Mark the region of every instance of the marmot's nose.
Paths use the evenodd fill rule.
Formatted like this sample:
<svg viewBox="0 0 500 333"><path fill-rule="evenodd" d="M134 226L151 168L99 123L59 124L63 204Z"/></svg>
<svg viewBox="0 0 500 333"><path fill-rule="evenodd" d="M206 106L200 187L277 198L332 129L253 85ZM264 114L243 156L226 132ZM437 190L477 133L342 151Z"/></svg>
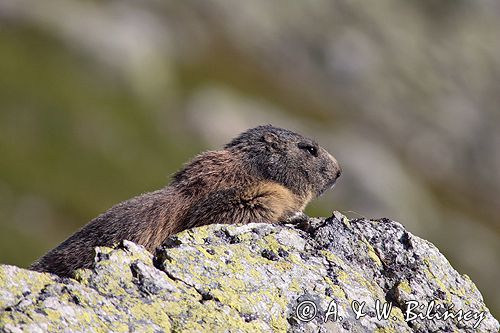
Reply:
<svg viewBox="0 0 500 333"><path fill-rule="evenodd" d="M341 173L342 175L342 168L338 162L337 163L337 169L338 167L337 171L337 175L336 173L337 178L340 177Z"/></svg>
<svg viewBox="0 0 500 333"><path fill-rule="evenodd" d="M334 171L333 173L336 179L341 176L342 170L342 169L340 165L336 159L329 153L328 154L328 155L330 159L333 163L333 167Z"/></svg>

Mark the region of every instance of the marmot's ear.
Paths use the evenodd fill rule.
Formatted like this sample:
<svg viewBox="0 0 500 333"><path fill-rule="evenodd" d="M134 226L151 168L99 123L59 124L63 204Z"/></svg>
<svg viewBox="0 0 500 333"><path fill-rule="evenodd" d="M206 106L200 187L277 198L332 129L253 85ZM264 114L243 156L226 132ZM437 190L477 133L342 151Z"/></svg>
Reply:
<svg viewBox="0 0 500 333"><path fill-rule="evenodd" d="M261 137L262 142L264 142L269 150L279 150L282 144L281 140L280 139L276 134L267 132L269 133L266 133L262 134L262 139Z"/></svg>
<svg viewBox="0 0 500 333"><path fill-rule="evenodd" d="M262 134L262 141L266 142L267 143L278 142L279 139L277 135L273 133L269 132Z"/></svg>
<svg viewBox="0 0 500 333"><path fill-rule="evenodd" d="M267 132L262 135L261 140L266 143L266 146L273 149L278 149L279 147L279 139L277 135L273 133Z"/></svg>

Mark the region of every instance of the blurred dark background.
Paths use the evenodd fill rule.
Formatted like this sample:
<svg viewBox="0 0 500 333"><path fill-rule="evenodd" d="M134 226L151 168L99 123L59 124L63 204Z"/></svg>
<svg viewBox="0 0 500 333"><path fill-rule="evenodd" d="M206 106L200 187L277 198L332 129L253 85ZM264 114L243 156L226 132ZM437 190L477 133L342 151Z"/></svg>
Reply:
<svg viewBox="0 0 500 333"><path fill-rule="evenodd" d="M469 275L482 292L492 313L500 315L500 88L500 1L381 0L374 3L358 0L296 2L292 1L170 1L148 0L138 1L0 0L0 262L25 266L70 235L73 231L113 205L132 196L166 186L172 173L201 150L216 149L242 130L258 124L272 123L314 137L334 154L345 170L335 190L309 206L308 214L325 216L338 209L349 216L388 217L401 221L411 232L436 244L459 272Z"/></svg>

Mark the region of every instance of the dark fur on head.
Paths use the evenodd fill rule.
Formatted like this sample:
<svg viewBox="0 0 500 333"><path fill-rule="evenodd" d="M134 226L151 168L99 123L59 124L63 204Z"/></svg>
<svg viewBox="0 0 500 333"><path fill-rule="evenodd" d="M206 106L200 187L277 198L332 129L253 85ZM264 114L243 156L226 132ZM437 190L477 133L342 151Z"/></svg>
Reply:
<svg viewBox="0 0 500 333"><path fill-rule="evenodd" d="M244 132L227 144L224 149L242 154L248 165L255 173L260 175L264 178L278 182L291 190L298 195L304 196L311 192L315 198L335 184L336 179L340 176L341 169L337 161L323 148L318 145L315 141L289 130L275 127L271 125L262 125Z"/></svg>

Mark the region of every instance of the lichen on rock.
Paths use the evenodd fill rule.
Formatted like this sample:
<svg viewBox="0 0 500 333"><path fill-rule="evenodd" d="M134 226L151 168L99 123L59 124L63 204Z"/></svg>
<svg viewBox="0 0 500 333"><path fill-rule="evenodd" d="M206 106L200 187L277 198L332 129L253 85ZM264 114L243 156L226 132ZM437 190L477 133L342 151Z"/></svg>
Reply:
<svg viewBox="0 0 500 333"><path fill-rule="evenodd" d="M6 265L0 265L0 332L96 332L100 331L183 332L230 331L247 332L351 332L442 332L498 332L499 324L488 311L478 290L469 278L456 272L441 253L430 243L407 232L399 223L389 220L348 219L337 213L326 219L309 219L305 226L259 224L237 225L210 225L185 231L169 238L154 256L138 245L125 241L114 248L97 248L93 270L77 270L74 280ZM446 310L453 315L462 314L462 320L438 317ZM387 319L379 318L384 305L391 310ZM435 319L416 318L408 320L417 311ZM425 307L412 309L416 303Z"/></svg>

